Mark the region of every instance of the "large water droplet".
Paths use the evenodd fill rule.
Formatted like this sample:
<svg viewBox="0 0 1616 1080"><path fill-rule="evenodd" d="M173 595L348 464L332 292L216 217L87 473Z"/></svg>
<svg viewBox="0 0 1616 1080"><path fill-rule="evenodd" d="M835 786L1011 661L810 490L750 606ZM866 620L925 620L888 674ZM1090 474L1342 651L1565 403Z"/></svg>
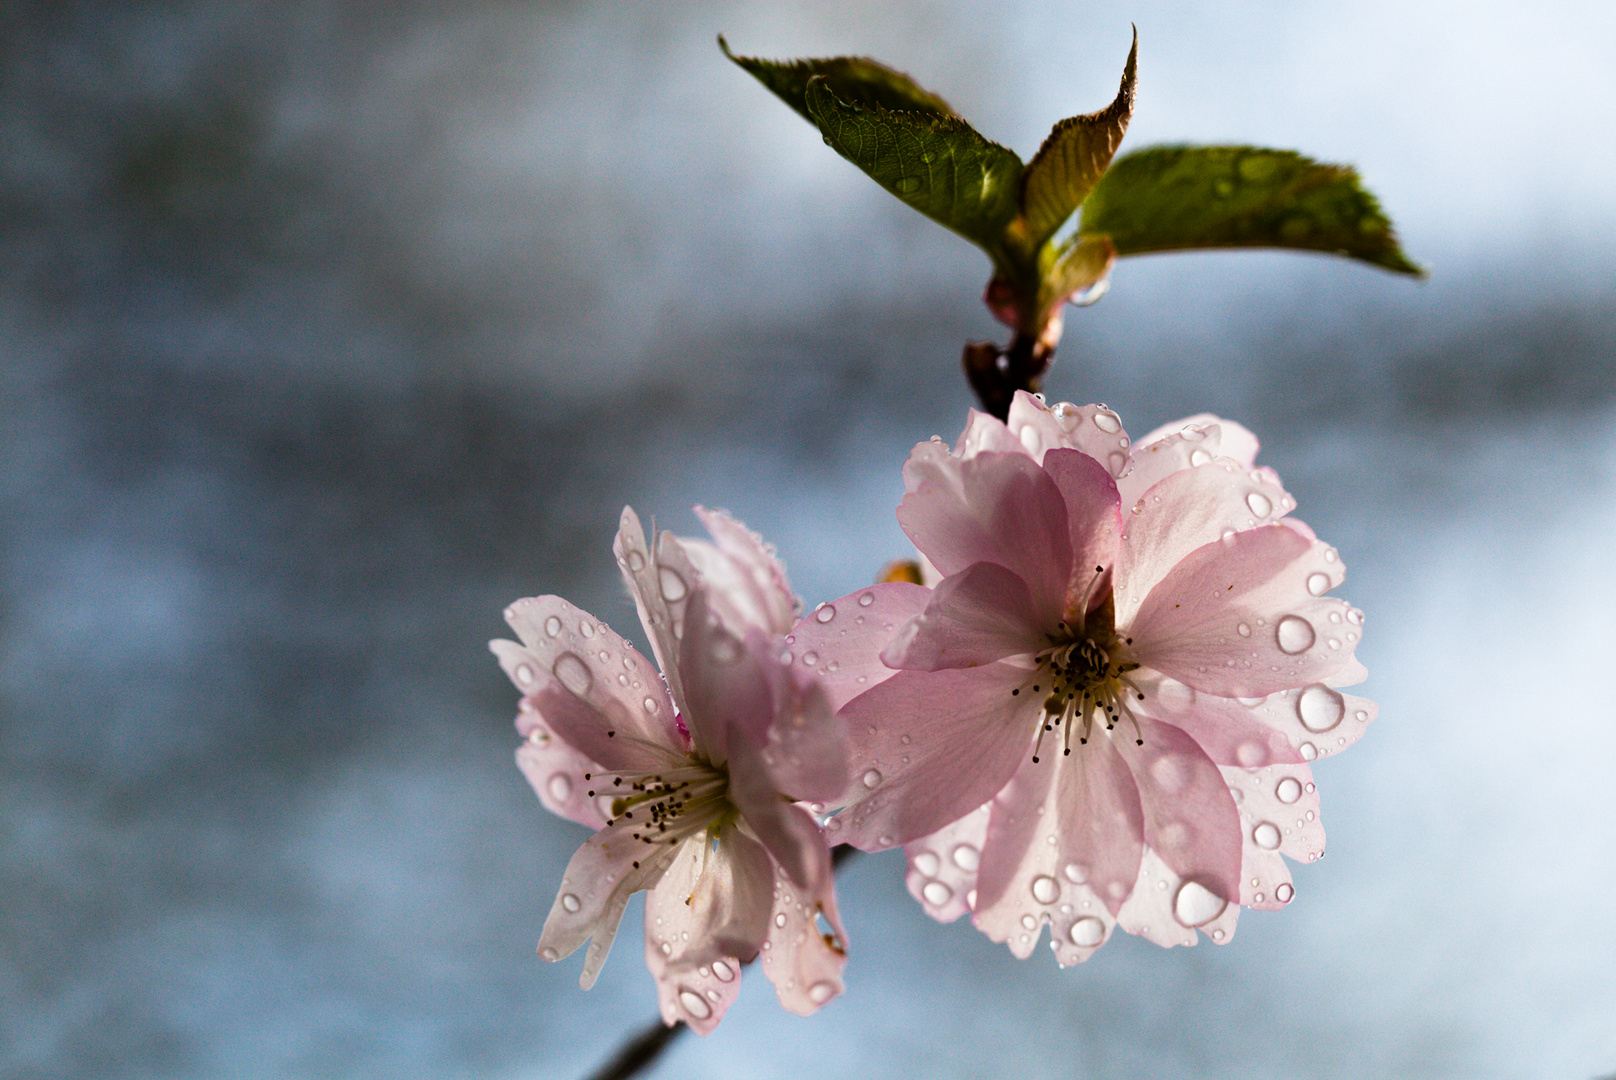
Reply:
<svg viewBox="0 0 1616 1080"><path fill-rule="evenodd" d="M711 1006L697 993L688 989L680 989L678 996L680 1003L690 1015L698 1020L704 1020L710 1017L712 1013Z"/></svg>
<svg viewBox="0 0 1616 1080"><path fill-rule="evenodd" d="M1304 742L1299 745L1298 750L1299 754L1304 760L1309 761L1315 760L1318 755L1317 747L1311 742Z"/></svg>
<svg viewBox="0 0 1616 1080"><path fill-rule="evenodd" d="M559 655L554 662L553 673L557 680L569 691L580 696L588 692L593 682L593 676L588 666L582 658L570 651Z"/></svg>
<svg viewBox="0 0 1616 1080"><path fill-rule="evenodd" d="M1317 733L1329 731L1340 723L1345 714L1345 703L1342 695L1329 687L1315 683L1303 689L1297 699L1296 710L1300 721L1307 730Z"/></svg>
<svg viewBox="0 0 1616 1080"><path fill-rule="evenodd" d="M1067 879L1075 884L1081 884L1085 882L1087 878L1086 871L1082 866L1074 862L1075 863L1068 863L1063 869L1063 874Z"/></svg>
<svg viewBox="0 0 1616 1080"><path fill-rule="evenodd" d="M1246 503L1252 514L1259 519L1267 517L1272 511L1272 502L1266 495L1259 491L1252 491L1246 495Z"/></svg>
<svg viewBox="0 0 1616 1080"><path fill-rule="evenodd" d="M1238 635L1244 638L1249 638L1251 635L1251 627L1246 622L1239 622L1236 628Z"/></svg>
<svg viewBox="0 0 1616 1080"><path fill-rule="evenodd" d="M533 667L527 663L523 663L518 665L515 671L516 681L521 685L525 686L532 683L535 677L535 673Z"/></svg>
<svg viewBox="0 0 1616 1080"><path fill-rule="evenodd" d="M1055 879L1047 875L1040 875L1032 879L1030 887L1034 899L1043 904L1053 903L1059 896L1060 888Z"/></svg>
<svg viewBox="0 0 1616 1080"><path fill-rule="evenodd" d="M822 1005L831 999L836 993L836 986L830 981L819 981L810 986L807 992L810 1001L817 1005Z"/></svg>
<svg viewBox="0 0 1616 1080"><path fill-rule="evenodd" d="M562 629L563 624L559 616L551 614L546 620L544 624L544 629L548 636L555 637L559 635Z"/></svg>
<svg viewBox="0 0 1616 1080"><path fill-rule="evenodd" d="M627 565L631 572L638 573L644 569L645 565L645 559L643 554L638 550L630 550L627 556Z"/></svg>
<svg viewBox="0 0 1616 1080"><path fill-rule="evenodd" d="M826 624L830 622L835 618L836 612L836 608L828 603L824 603L815 611L815 617L816 621L822 624Z"/></svg>
<svg viewBox="0 0 1616 1080"><path fill-rule="evenodd" d="M1268 822L1262 822L1255 827L1252 835L1254 843L1259 847L1265 850L1274 850L1278 848L1281 842L1281 832L1275 824Z"/></svg>
<svg viewBox="0 0 1616 1080"><path fill-rule="evenodd" d="M1198 927L1215 919L1222 914L1228 905L1227 901L1195 881L1186 881L1180 887L1174 900L1174 917L1185 927Z"/></svg>
<svg viewBox="0 0 1616 1080"><path fill-rule="evenodd" d="M865 592L859 596L858 601L859 606L864 607L872 606L876 598L872 592Z"/></svg>
<svg viewBox="0 0 1616 1080"><path fill-rule="evenodd" d="M1314 644L1316 637L1314 629L1306 619L1295 615L1287 615L1280 619L1275 628L1276 642L1280 650L1288 655L1294 655L1304 652Z"/></svg>
<svg viewBox="0 0 1616 1080"><path fill-rule="evenodd" d="M570 893L565 893L560 898L560 903L564 910L570 913L576 913L581 910L581 901L577 895Z"/></svg>
<svg viewBox="0 0 1616 1080"><path fill-rule="evenodd" d="M682 576L676 571L669 567L661 567L659 574L659 585L664 599L671 603L681 601L688 593L688 587Z"/></svg>
<svg viewBox="0 0 1616 1080"><path fill-rule="evenodd" d="M914 869L924 877L934 877L940 869L940 861L937 855L930 851L922 851L914 856L912 863Z"/></svg>
<svg viewBox="0 0 1616 1080"><path fill-rule="evenodd" d="M547 792L558 802L567 800L571 794L572 786L570 778L565 773L555 773L547 781Z"/></svg>
<svg viewBox="0 0 1616 1080"><path fill-rule="evenodd" d="M718 960L713 963L712 968L713 974L719 981L726 982L732 981L735 977L735 972L724 960Z"/></svg>
<svg viewBox="0 0 1616 1080"><path fill-rule="evenodd" d="M1315 572L1307 578L1306 585L1308 592L1314 596L1321 596L1331 588L1329 576L1321 572Z"/></svg>
<svg viewBox="0 0 1616 1080"><path fill-rule="evenodd" d="M953 848L950 856L955 865L968 872L973 872L977 870L980 860L980 854L977 848L969 844L962 843Z"/></svg>
<svg viewBox="0 0 1616 1080"><path fill-rule="evenodd" d="M774 917L774 925L778 928L784 928L788 919L784 912L778 912Z"/></svg>
<svg viewBox="0 0 1616 1080"><path fill-rule="evenodd" d="M868 789L873 789L881 783L883 776L881 772L872 768L865 771L862 775L861 780L864 786Z"/></svg>
<svg viewBox="0 0 1616 1080"><path fill-rule="evenodd" d="M1294 897L1294 889L1290 883L1283 883L1275 889L1275 898L1283 903L1287 903Z"/></svg>
<svg viewBox="0 0 1616 1080"><path fill-rule="evenodd" d="M1108 467L1113 477L1121 479L1130 469L1131 462L1127 454L1121 451L1113 451L1108 454L1107 461Z"/></svg>
<svg viewBox="0 0 1616 1080"><path fill-rule="evenodd" d="M1302 794L1302 785L1296 778L1287 776L1281 779L1276 786L1275 793L1280 802L1287 804L1293 804L1299 800Z"/></svg>
<svg viewBox="0 0 1616 1080"><path fill-rule="evenodd" d="M948 903L953 897L952 891L947 885L940 881L933 880L927 882L922 889L922 895L925 902L935 907L940 907Z"/></svg>
<svg viewBox="0 0 1616 1080"><path fill-rule="evenodd" d="M1209 452L1202 448L1197 448L1191 452L1189 460L1192 467L1198 467L1206 464L1212 461L1213 457Z"/></svg>
<svg viewBox="0 0 1616 1080"><path fill-rule="evenodd" d="M1074 921L1068 932L1068 938L1073 945L1085 948L1097 946L1103 941L1105 934L1105 926L1102 920L1093 916L1086 916Z"/></svg>
<svg viewBox="0 0 1616 1080"><path fill-rule="evenodd" d="M581 636L586 639L592 638L595 634L596 630L594 625L586 619L580 623L579 630Z"/></svg>
<svg viewBox="0 0 1616 1080"><path fill-rule="evenodd" d="M1093 422L1096 427L1105 432L1113 434L1120 432L1122 428L1120 420L1114 413L1107 411L1097 411L1093 417Z"/></svg>
<svg viewBox="0 0 1616 1080"><path fill-rule="evenodd" d="M1037 929L1039 925L1038 921L1032 914L1023 914L1020 920L1022 927L1029 932Z"/></svg>

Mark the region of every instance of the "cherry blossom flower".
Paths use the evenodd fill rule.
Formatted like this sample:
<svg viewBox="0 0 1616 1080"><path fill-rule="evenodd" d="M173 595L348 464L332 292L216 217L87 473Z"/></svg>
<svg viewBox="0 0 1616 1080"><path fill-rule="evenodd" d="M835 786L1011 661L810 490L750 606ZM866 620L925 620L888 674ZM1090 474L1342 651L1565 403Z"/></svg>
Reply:
<svg viewBox="0 0 1616 1080"><path fill-rule="evenodd" d="M646 890L646 955L667 1024L682 1020L703 1034L713 1029L735 997L742 965L759 956L786 1009L807 1015L841 992L845 955L827 846L814 819L796 801L828 799L845 786L846 738L828 698L813 675L781 664L782 638L798 608L773 550L727 515L696 508L714 542L657 534L649 544L636 514L625 508L614 549L663 674L602 622L553 595L516 601L505 614L521 642L491 641L500 663L523 695L516 724L524 739L517 761L547 809L598 830L572 857L540 937L539 953L557 961L589 941L580 982L587 990L602 967L630 895Z"/></svg>
<svg viewBox="0 0 1616 1080"><path fill-rule="evenodd" d="M1052 948L1063 966L1086 959L1118 926L1165 946L1195 943L1197 927L1219 943L1231 937L1239 907L1280 908L1295 895L1283 856L1310 861L1323 853L1323 835L1309 762L1355 741L1376 711L1372 703L1337 690L1366 676L1354 657L1363 614L1328 594L1344 577L1338 554L1287 513L1295 505L1270 469L1253 467L1258 443L1245 428L1210 416L1193 417L1131 445L1116 414L1103 406L1054 406L1021 392L1004 422L974 412L955 448L936 440L918 445L907 464L899 522L939 576L934 590L911 584L884 584L849 595L800 621L791 640L797 660L820 671L853 740L853 781L826 833L867 850L905 845L910 889L932 915L946 922L970 910L979 929L1025 958L1050 923Z"/></svg>

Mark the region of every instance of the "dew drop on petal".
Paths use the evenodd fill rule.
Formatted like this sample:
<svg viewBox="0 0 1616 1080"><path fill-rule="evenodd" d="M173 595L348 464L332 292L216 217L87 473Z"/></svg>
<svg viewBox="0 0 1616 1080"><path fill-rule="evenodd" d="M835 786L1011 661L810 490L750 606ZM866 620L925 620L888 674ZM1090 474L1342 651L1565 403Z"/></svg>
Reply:
<svg viewBox="0 0 1616 1080"><path fill-rule="evenodd" d="M1107 461L1110 471L1114 477L1119 478L1125 475L1128 470L1129 460L1128 455L1121 451L1112 451L1108 456Z"/></svg>
<svg viewBox="0 0 1616 1080"><path fill-rule="evenodd" d="M1309 593L1314 596L1321 596L1330 589L1330 581L1329 576L1321 572L1315 572L1306 579L1306 586Z"/></svg>
<svg viewBox="0 0 1616 1080"><path fill-rule="evenodd" d="M1068 863L1063 869L1063 874L1067 879L1075 884L1083 884L1087 879L1086 870L1081 865L1075 863Z"/></svg>
<svg viewBox="0 0 1616 1080"><path fill-rule="evenodd" d="M1279 828L1271 822L1262 822L1256 826L1252 833L1252 837L1257 846L1265 850L1274 850L1278 848L1281 842L1281 834Z"/></svg>
<svg viewBox="0 0 1616 1080"><path fill-rule="evenodd" d="M941 881L933 880L927 882L922 889L922 896L925 902L935 907L940 907L948 903L953 898L952 890Z"/></svg>
<svg viewBox="0 0 1616 1080"><path fill-rule="evenodd" d="M530 684L534 679L535 675L533 667L526 663L519 664L515 671L516 681L523 686Z"/></svg>
<svg viewBox="0 0 1616 1080"><path fill-rule="evenodd" d="M818 662L819 657L815 651L809 650L803 654L801 661L806 666L815 666Z"/></svg>
<svg viewBox="0 0 1616 1080"><path fill-rule="evenodd" d="M552 947L544 947L540 949L538 954L541 959L550 962L556 962L559 958L559 954L557 950Z"/></svg>
<svg viewBox="0 0 1616 1080"><path fill-rule="evenodd" d="M592 673L583 659L574 653L568 652L559 655L554 662L553 672L556 678L567 690L576 695L584 695L590 688L593 681Z"/></svg>
<svg viewBox="0 0 1616 1080"><path fill-rule="evenodd" d="M723 960L718 960L713 963L712 968L713 974L720 982L731 982L735 977L735 973L731 967Z"/></svg>
<svg viewBox="0 0 1616 1080"><path fill-rule="evenodd" d="M1202 448L1196 448L1190 455L1189 461L1192 467L1198 467L1206 464L1213 460L1212 455Z"/></svg>
<svg viewBox="0 0 1616 1080"><path fill-rule="evenodd" d="M922 851L913 857L912 864L914 869L924 877L934 877L940 869L940 861L937 855L930 851Z"/></svg>
<svg viewBox="0 0 1616 1080"><path fill-rule="evenodd" d="M1097 946L1103 941L1105 934L1105 926L1102 920L1094 916L1084 916L1073 923L1068 932L1067 937L1073 945L1086 948Z"/></svg>
<svg viewBox="0 0 1616 1080"><path fill-rule="evenodd" d="M977 848L969 844L961 843L953 848L950 856L953 863L962 870L969 872L973 872L977 870L980 860L980 854Z"/></svg>
<svg viewBox="0 0 1616 1080"><path fill-rule="evenodd" d="M1298 752L1303 759L1309 761L1315 760L1318 755L1317 747L1311 742L1303 742L1298 748Z"/></svg>
<svg viewBox="0 0 1616 1080"><path fill-rule="evenodd" d="M1251 635L1251 627L1246 622L1239 622L1236 628L1238 635L1244 638L1249 638Z"/></svg>
<svg viewBox="0 0 1616 1080"><path fill-rule="evenodd" d="M1246 503L1253 515L1260 519L1268 516L1273 509L1271 500L1260 491L1252 491L1247 494Z"/></svg>
<svg viewBox="0 0 1616 1080"><path fill-rule="evenodd" d="M1275 889L1275 898L1283 903L1288 903L1294 897L1294 889L1290 883L1283 883Z"/></svg>
<svg viewBox="0 0 1616 1080"><path fill-rule="evenodd" d="M659 574L659 585L664 599L671 603L681 601L688 593L688 587L682 576L676 571L669 567L661 567Z"/></svg>
<svg viewBox="0 0 1616 1080"><path fill-rule="evenodd" d="M631 550L627 556L627 563L631 572L637 573L644 569L645 565L645 559L641 552L637 550Z"/></svg>
<svg viewBox="0 0 1616 1080"><path fill-rule="evenodd" d="M581 901L577 895L570 893L566 893L561 896L560 901L562 908L569 913L577 913L581 908Z"/></svg>
<svg viewBox="0 0 1616 1080"><path fill-rule="evenodd" d="M1303 688L1297 699L1296 710L1301 723L1307 730L1317 733L1329 731L1338 725L1345 715L1345 703L1342 695L1329 687L1316 683Z"/></svg>
<svg viewBox="0 0 1616 1080"><path fill-rule="evenodd" d="M1022 927L1029 932L1037 929L1039 924L1037 919L1030 914L1023 914L1020 920Z"/></svg>
<svg viewBox="0 0 1616 1080"><path fill-rule="evenodd" d="M1277 622L1275 630L1276 642L1280 650L1288 655L1296 655L1305 651L1314 644L1316 637L1313 627L1306 619L1295 615L1286 615Z"/></svg>
<svg viewBox="0 0 1616 1080"><path fill-rule="evenodd" d="M1122 427L1119 419L1114 413L1107 411L1095 412L1093 422L1096 427L1105 432L1113 434L1120 432Z"/></svg>
<svg viewBox="0 0 1616 1080"><path fill-rule="evenodd" d="M822 1005L836 995L836 988L834 984L828 981L819 981L810 986L807 992L810 1001L817 1005Z"/></svg>
<svg viewBox="0 0 1616 1080"><path fill-rule="evenodd" d="M579 630L581 636L586 639L591 638L595 635L595 626L587 620L580 623Z"/></svg>
<svg viewBox="0 0 1616 1080"><path fill-rule="evenodd" d="M559 616L551 614L546 620L544 624L544 629L548 636L552 637L556 637L560 634L563 624Z"/></svg>
<svg viewBox="0 0 1616 1080"><path fill-rule="evenodd" d="M862 775L861 780L864 786L868 789L873 789L880 784L883 778L882 774L877 770L872 768L865 771Z"/></svg>
<svg viewBox="0 0 1616 1080"><path fill-rule="evenodd" d="M547 780L547 789L552 798L559 802L567 800L571 794L572 786L570 778L565 773L555 773Z"/></svg>
<svg viewBox="0 0 1616 1080"><path fill-rule="evenodd" d="M1174 917L1185 927L1198 927L1215 919L1227 909L1228 902L1195 881L1186 881L1180 887L1174 900Z"/></svg>
<svg viewBox="0 0 1616 1080"><path fill-rule="evenodd" d="M688 989L680 989L678 996L680 1003L691 1016L699 1020L704 1020L710 1017L712 1012L710 1005L698 994Z"/></svg>
<svg viewBox="0 0 1616 1080"><path fill-rule="evenodd" d="M1040 875L1032 879L1030 886L1031 892L1035 900L1043 904L1053 903L1059 896L1060 888L1055 879L1047 875Z"/></svg>
<svg viewBox="0 0 1616 1080"><path fill-rule="evenodd" d="M822 624L830 623L835 617L836 613L836 608L832 605L828 603L822 605L815 611L815 617L816 621Z"/></svg>
<svg viewBox="0 0 1616 1080"><path fill-rule="evenodd" d="M1279 801L1285 804L1293 804L1299 800L1302 794L1302 785L1296 778L1287 776L1281 779L1276 786L1275 794Z"/></svg>
<svg viewBox="0 0 1616 1080"><path fill-rule="evenodd" d="M774 925L778 928L784 928L788 919L784 912L778 912L774 917Z"/></svg>
<svg viewBox="0 0 1616 1080"><path fill-rule="evenodd" d="M857 603L862 607L869 607L875 602L875 595L871 592L865 592L859 596Z"/></svg>

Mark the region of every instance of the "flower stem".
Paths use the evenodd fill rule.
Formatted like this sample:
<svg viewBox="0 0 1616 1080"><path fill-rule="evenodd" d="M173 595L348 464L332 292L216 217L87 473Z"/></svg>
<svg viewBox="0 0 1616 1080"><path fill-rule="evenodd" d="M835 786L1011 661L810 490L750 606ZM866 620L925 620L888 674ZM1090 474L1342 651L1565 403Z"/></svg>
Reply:
<svg viewBox="0 0 1616 1080"><path fill-rule="evenodd" d="M1040 389L1042 378L1052 363L1055 350L1053 344L1018 330L1008 347L1002 348L990 342L971 342L965 346L962 361L967 379L985 411L1001 420L1007 419L1009 407L1017 389L1035 393Z"/></svg>

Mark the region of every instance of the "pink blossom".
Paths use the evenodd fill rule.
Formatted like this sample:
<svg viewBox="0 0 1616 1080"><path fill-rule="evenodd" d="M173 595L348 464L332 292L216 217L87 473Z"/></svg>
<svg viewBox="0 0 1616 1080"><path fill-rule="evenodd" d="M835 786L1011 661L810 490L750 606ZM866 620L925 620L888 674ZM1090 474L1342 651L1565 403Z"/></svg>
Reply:
<svg viewBox="0 0 1616 1080"><path fill-rule="evenodd" d="M1026 957L1049 922L1052 948L1062 965L1084 960L1117 926L1163 945L1193 944L1197 927L1219 943L1230 939L1239 907L1279 908L1295 895L1282 855L1305 861L1322 855L1324 839L1308 762L1355 741L1376 709L1336 689L1366 675L1353 656L1363 615L1329 593L1344 577L1337 553L1287 513L1294 504L1270 469L1253 467L1258 442L1240 426L1205 415L1159 430L1132 447L1115 413L1101 406L1054 406L1019 393L1005 423L975 412L953 450L936 440L917 446L907 465L899 522L940 576L935 588L884 584L833 602L833 619L803 618L793 633L798 659L812 655L853 739L853 780L826 832L865 849L906 846L909 888L931 914L946 921L970 910L979 929Z"/></svg>
<svg viewBox="0 0 1616 1080"><path fill-rule="evenodd" d="M682 1020L703 1034L713 1029L735 997L742 965L759 956L785 1008L807 1015L841 992L845 955L827 846L813 818L796 801L829 799L845 786L846 738L827 696L814 677L781 664L782 641L798 606L773 551L731 517L697 508L714 542L658 535L649 544L634 512L625 508L614 549L663 674L606 625L554 595L520 600L505 611L521 642L491 641L502 666L523 694L516 726L526 740L516 755L520 766L547 809L598 830L572 857L539 940L540 956L558 961L589 941L580 982L586 990L596 980L631 894L646 890L646 955L667 1024Z"/></svg>

